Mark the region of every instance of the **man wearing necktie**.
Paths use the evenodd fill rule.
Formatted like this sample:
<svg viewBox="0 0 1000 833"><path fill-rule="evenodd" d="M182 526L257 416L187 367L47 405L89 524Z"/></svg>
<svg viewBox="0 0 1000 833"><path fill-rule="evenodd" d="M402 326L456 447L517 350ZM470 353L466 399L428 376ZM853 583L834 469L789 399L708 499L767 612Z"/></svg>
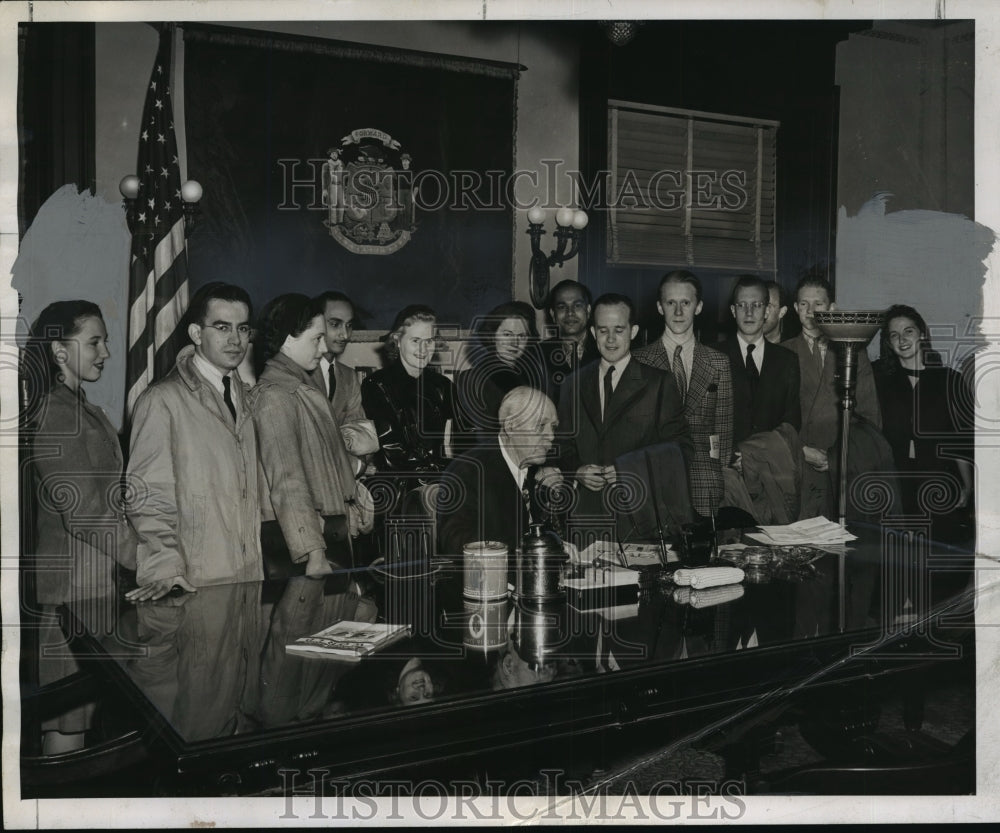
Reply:
<svg viewBox="0 0 1000 833"><path fill-rule="evenodd" d="M814 494L803 506L804 518L834 511L832 486L827 475L839 438L841 408L835 383L836 355L815 321L815 313L836 309L831 285L821 275L807 275L797 284L794 308L802 326L801 334L781 344L795 353L798 359L801 377L800 395L802 418L801 436L807 486L803 495ZM865 419L876 429L881 429L881 413L872 368L864 350L858 352L856 400L855 414Z"/></svg>
<svg viewBox="0 0 1000 833"><path fill-rule="evenodd" d="M557 468L545 465L551 448L557 421L556 407L546 395L535 389L523 386L512 389L502 400L498 414L500 431L493 441L480 444L455 458L444 472L438 494L437 539L440 552L451 555L461 554L465 544L485 540L502 541L513 554L530 522L549 524L553 513L544 490L559 487L563 479Z"/></svg>
<svg viewBox="0 0 1000 833"><path fill-rule="evenodd" d="M635 351L634 357L644 364L672 373L680 395L694 446L688 474L692 505L700 515L709 516L717 510L723 497L723 469L732 462L733 404L731 374L728 358L716 349L699 343L695 335L695 319L702 309L702 288L699 278L690 272L681 270L668 273L661 279L658 291L657 309L664 320L664 331L661 338Z"/></svg>
<svg viewBox="0 0 1000 833"><path fill-rule="evenodd" d="M769 301L769 294L763 281L751 274L739 277L733 293L730 309L737 326L737 336L724 345L724 351L729 357L733 383L734 413L734 446L756 433L770 431L785 423L798 430L801 423L799 392L799 365L795 356L785 347L768 342L763 336L765 309Z"/></svg>
<svg viewBox="0 0 1000 833"><path fill-rule="evenodd" d="M262 579L256 431L246 401L248 390L237 370L249 348L251 309L250 297L241 287L213 282L202 287L190 302L187 333L193 343L179 352L174 369L164 379L148 388L137 402L133 417L128 475L141 485L138 499L126 510L140 540L137 555L137 588L127 595L132 602L160 598L177 586L189 592L205 585Z"/></svg>
<svg viewBox="0 0 1000 833"><path fill-rule="evenodd" d="M343 355L352 337L355 314L353 302L341 292L327 290L316 299L324 310L326 351L318 366L312 373L313 380L329 401L335 420L340 427L345 446L354 459L356 474L365 469L365 456L377 450L378 444L374 426L364 413L359 380L356 371L343 362Z"/></svg>
<svg viewBox="0 0 1000 833"><path fill-rule="evenodd" d="M541 347L548 378L548 391L557 402L561 384L575 370L598 359L599 355L589 325L592 308L590 290L584 285L568 278L554 285L549 294L548 313L558 331L556 335L543 341Z"/></svg>
<svg viewBox="0 0 1000 833"><path fill-rule="evenodd" d="M615 462L618 457L631 451L667 442L678 442L686 462L690 463L693 447L681 397L673 376L668 372L632 360L631 343L637 332L632 301L624 295L606 294L594 302L592 332L602 359L577 371L562 385L559 409L561 469L574 472L578 485L576 511L579 515L607 517L614 514L604 499L606 490L617 478Z"/></svg>

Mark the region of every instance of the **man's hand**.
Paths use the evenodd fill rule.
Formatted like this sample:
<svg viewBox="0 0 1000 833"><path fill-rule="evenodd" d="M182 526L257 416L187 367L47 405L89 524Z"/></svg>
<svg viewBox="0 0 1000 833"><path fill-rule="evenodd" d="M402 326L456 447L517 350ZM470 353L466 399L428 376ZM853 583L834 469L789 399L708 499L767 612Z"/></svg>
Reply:
<svg viewBox="0 0 1000 833"><path fill-rule="evenodd" d="M618 472L614 464L603 467L602 472L606 485L609 485L616 483L618 478Z"/></svg>
<svg viewBox="0 0 1000 833"><path fill-rule="evenodd" d="M167 595L176 586L187 592L198 592L196 588L189 583L184 576L179 575L168 579L160 579L139 587L127 593L125 597L127 601L136 602L157 600Z"/></svg>
<svg viewBox="0 0 1000 833"><path fill-rule="evenodd" d="M576 477L583 486L593 491L601 491L606 484L605 471L604 467L596 465L584 465L579 468L576 473Z"/></svg>
<svg viewBox="0 0 1000 833"><path fill-rule="evenodd" d="M803 455L807 463L813 468L818 471L825 471L829 470L829 465L827 453L825 451L807 446L803 446Z"/></svg>
<svg viewBox="0 0 1000 833"><path fill-rule="evenodd" d="M318 577L330 574L334 571L326 557L325 550L314 550L308 554L305 571L305 576Z"/></svg>
<svg viewBox="0 0 1000 833"><path fill-rule="evenodd" d="M558 468L550 466L538 468L535 477L535 482L539 485L548 488L556 487L563 482L563 477Z"/></svg>

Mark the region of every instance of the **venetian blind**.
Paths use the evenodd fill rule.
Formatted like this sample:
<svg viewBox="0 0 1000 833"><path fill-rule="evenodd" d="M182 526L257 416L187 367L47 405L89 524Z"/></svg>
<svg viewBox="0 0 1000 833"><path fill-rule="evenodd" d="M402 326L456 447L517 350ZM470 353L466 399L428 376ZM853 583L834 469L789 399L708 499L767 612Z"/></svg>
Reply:
<svg viewBox="0 0 1000 833"><path fill-rule="evenodd" d="M613 264L669 267L679 265L773 273L775 269L775 141L778 123L615 101L609 101L609 161L608 262Z"/></svg>

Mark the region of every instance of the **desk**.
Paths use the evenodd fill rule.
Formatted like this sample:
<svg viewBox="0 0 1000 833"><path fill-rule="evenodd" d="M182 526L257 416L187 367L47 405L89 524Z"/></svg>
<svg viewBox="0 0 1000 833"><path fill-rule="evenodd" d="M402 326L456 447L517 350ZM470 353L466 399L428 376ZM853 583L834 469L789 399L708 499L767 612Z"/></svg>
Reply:
<svg viewBox="0 0 1000 833"><path fill-rule="evenodd" d="M96 630L82 610L64 610L77 655L130 702L139 713L149 753L161 762L166 780L177 794L252 794L309 789L313 770L332 780L378 776L416 765L430 778L439 764L466 756L508 756L524 745L573 737L664 719L673 720L663 742L682 738L792 691L902 671L958 657L957 640L971 629L971 607L963 599L969 574L952 570L947 581L927 584L928 553L887 545L886 530L869 530L843 554L823 553L803 575L757 577L733 600L700 610L678 600L663 576L649 575L634 616L616 619L597 613L576 613L562 602L535 608L506 599L478 609L463 600L460 564L406 580L364 574L365 594L331 592L331 582L302 578L201 588L197 593L136 606L118 600L108 628ZM289 641L342 618L410 623L413 636L357 663L296 657L283 649ZM964 559L945 553L953 567L968 567ZM399 689L400 673L409 670L412 684ZM901 595L894 591L909 584L918 589ZM942 610L950 614L948 626L938 623Z"/></svg>

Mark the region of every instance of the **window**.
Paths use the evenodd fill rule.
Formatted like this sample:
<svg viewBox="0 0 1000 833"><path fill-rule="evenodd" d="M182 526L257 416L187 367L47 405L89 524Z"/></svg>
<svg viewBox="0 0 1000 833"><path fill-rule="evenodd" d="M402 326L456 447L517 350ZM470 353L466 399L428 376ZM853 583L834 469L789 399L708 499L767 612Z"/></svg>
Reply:
<svg viewBox="0 0 1000 833"><path fill-rule="evenodd" d="M609 101L609 165L608 260L609 264L666 267L691 266L774 273L775 265L775 142L778 123L618 101Z"/></svg>

